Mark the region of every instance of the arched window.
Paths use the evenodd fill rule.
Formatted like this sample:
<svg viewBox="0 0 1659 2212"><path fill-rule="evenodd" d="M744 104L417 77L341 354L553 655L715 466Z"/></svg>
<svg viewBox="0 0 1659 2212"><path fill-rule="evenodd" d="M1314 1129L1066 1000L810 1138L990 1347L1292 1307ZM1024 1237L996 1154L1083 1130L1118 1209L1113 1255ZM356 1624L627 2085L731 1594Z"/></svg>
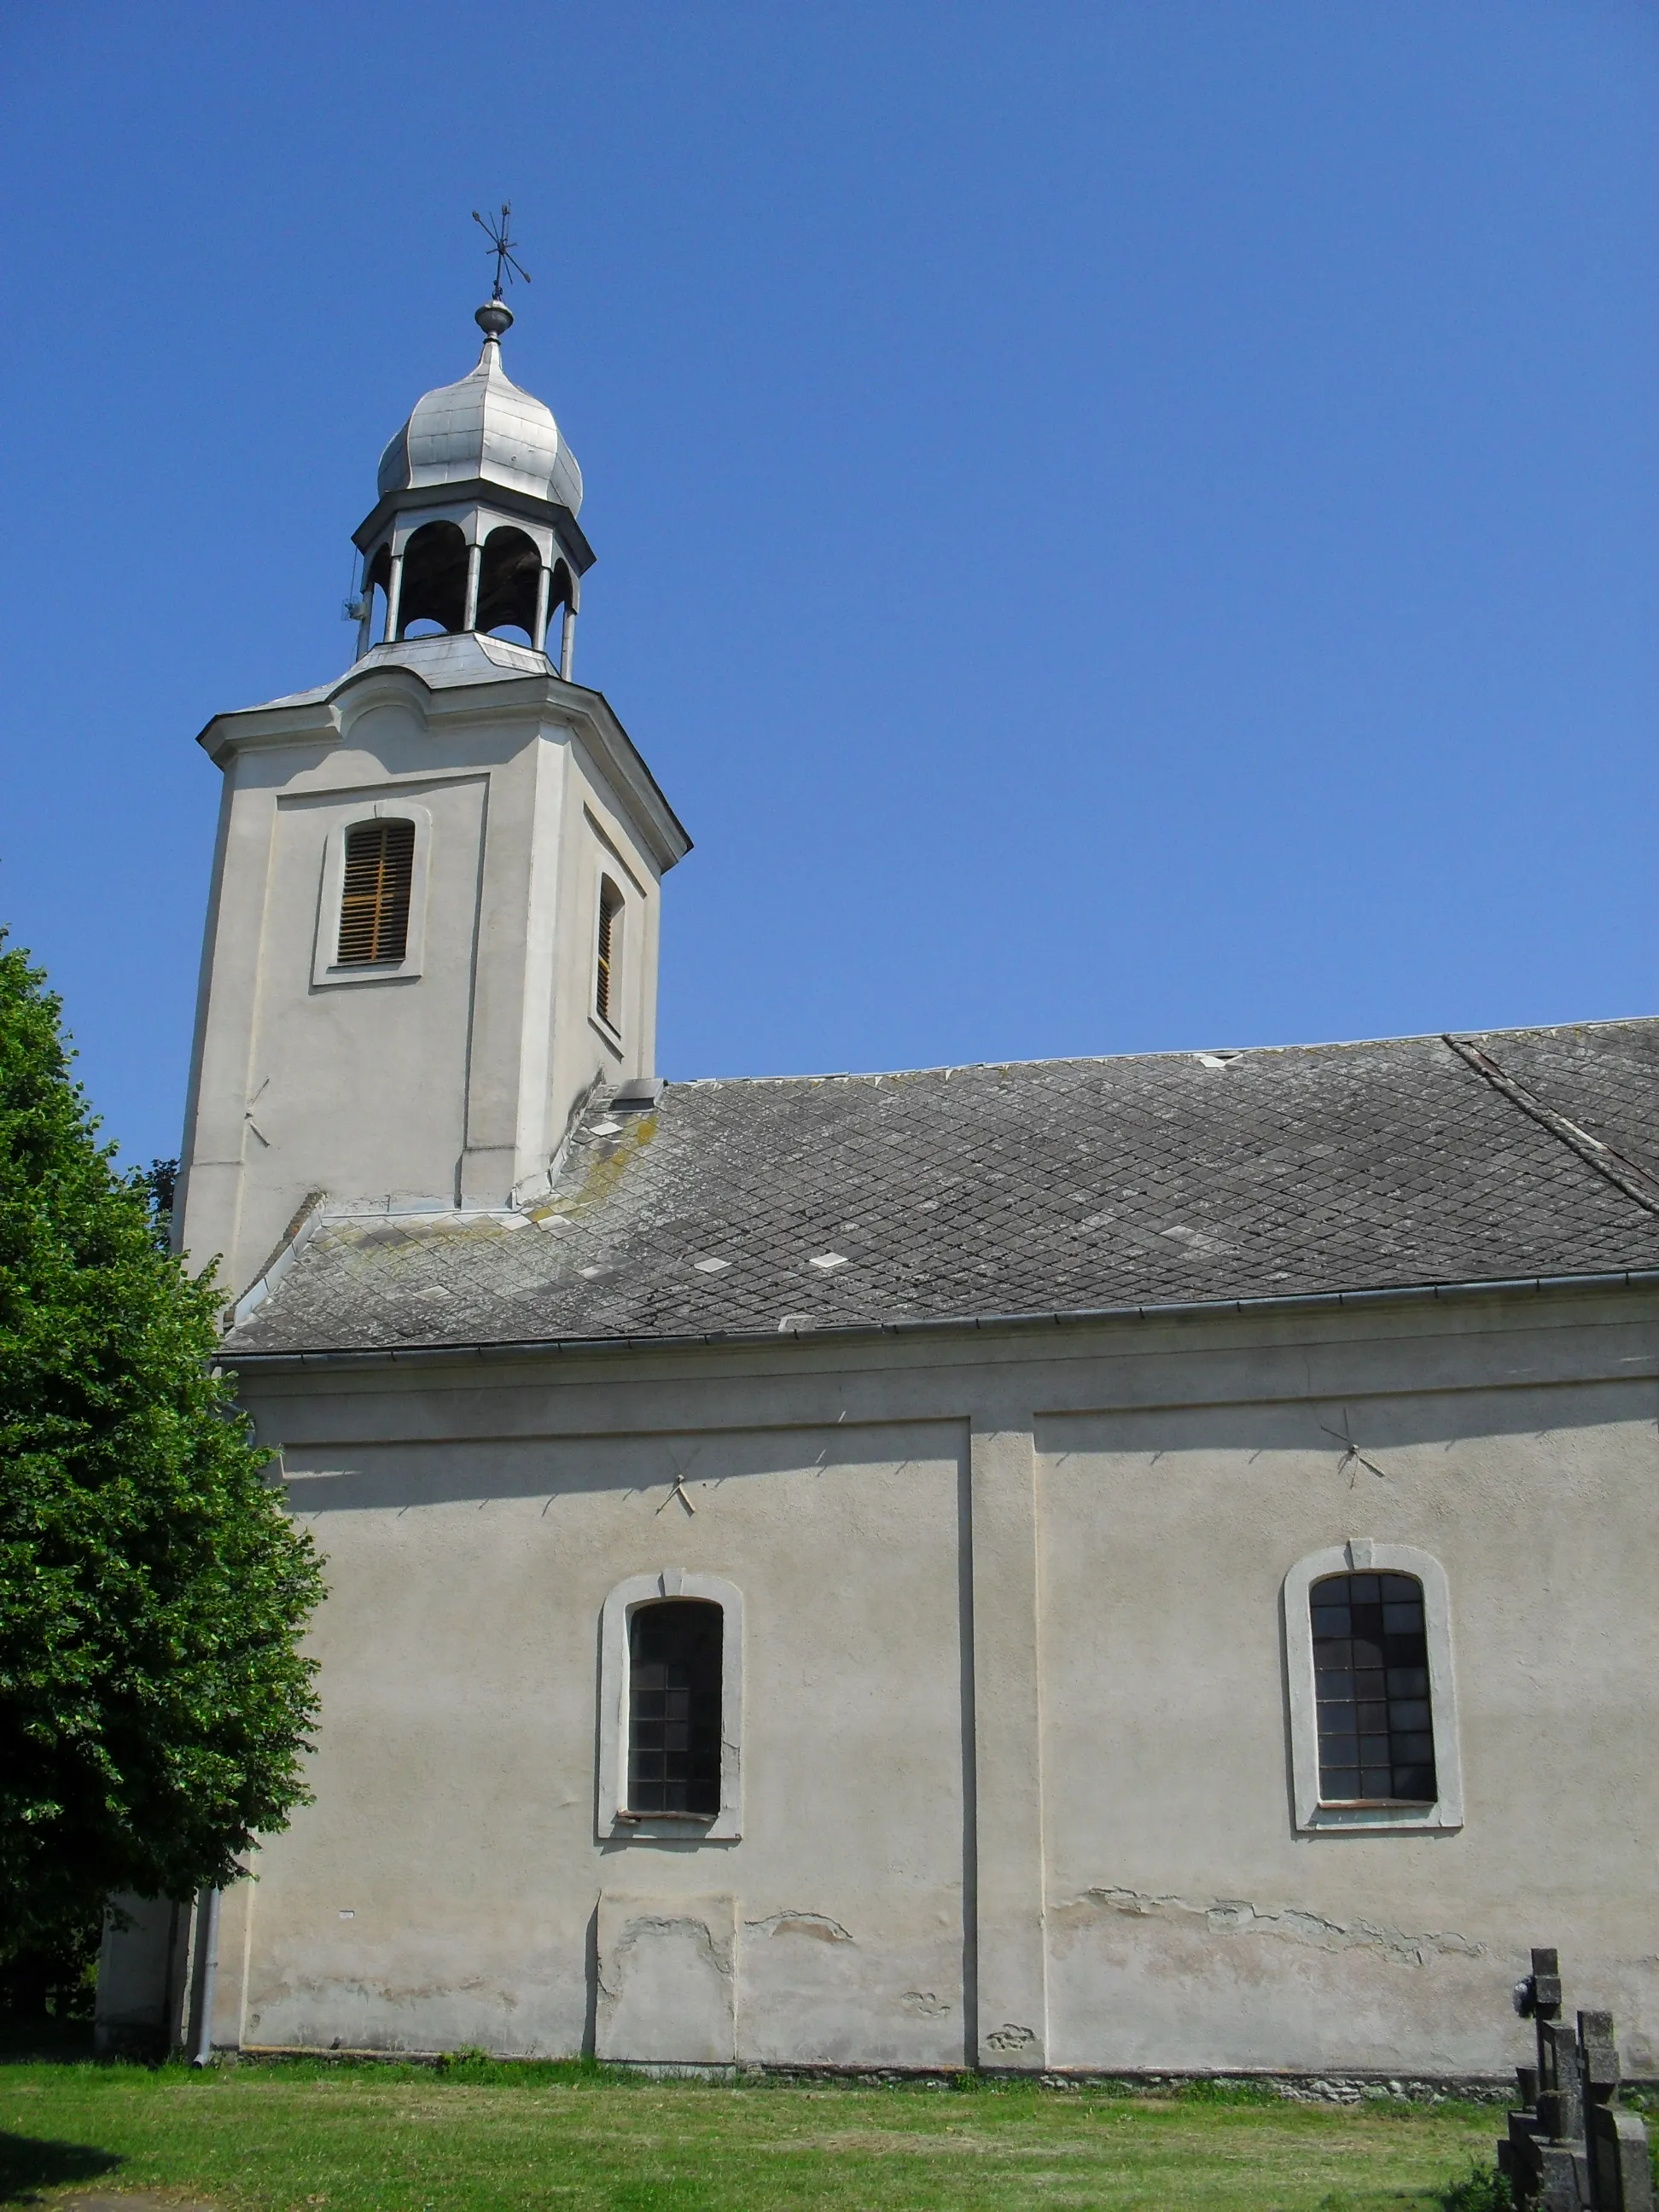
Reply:
<svg viewBox="0 0 1659 2212"><path fill-rule="evenodd" d="M609 1592L600 1613L599 1758L595 1833L613 1844L666 1838L680 1842L724 1844L741 1837L744 1606L742 1590L725 1578L698 1571L672 1568L629 1577Z"/></svg>
<svg viewBox="0 0 1659 2212"><path fill-rule="evenodd" d="M629 1620L627 1812L637 1815L684 1814L712 1817L720 1809L723 1608L708 1600L678 1598L637 1607Z"/></svg>
<svg viewBox="0 0 1659 2212"><path fill-rule="evenodd" d="M594 983L594 1012L614 1031L621 1033L621 979L623 900L620 890L609 876L602 876L599 887Z"/></svg>
<svg viewBox="0 0 1659 2212"><path fill-rule="evenodd" d="M394 817L358 823L346 831L340 903L337 960L338 965L362 965L402 962L407 949L416 828L412 819Z"/></svg>
<svg viewBox="0 0 1659 2212"><path fill-rule="evenodd" d="M1434 1741L1423 1587L1416 1577L1393 1573L1352 1573L1324 1577L1311 1586L1310 1602L1318 1721L1320 1797L1324 1803L1433 1803L1437 1798Z"/></svg>
<svg viewBox="0 0 1659 2212"><path fill-rule="evenodd" d="M1417 1547L1356 1538L1306 1556L1288 1571L1282 1590L1295 1826L1303 1834L1327 1831L1455 1831L1464 1821L1448 1581L1439 1561Z"/></svg>

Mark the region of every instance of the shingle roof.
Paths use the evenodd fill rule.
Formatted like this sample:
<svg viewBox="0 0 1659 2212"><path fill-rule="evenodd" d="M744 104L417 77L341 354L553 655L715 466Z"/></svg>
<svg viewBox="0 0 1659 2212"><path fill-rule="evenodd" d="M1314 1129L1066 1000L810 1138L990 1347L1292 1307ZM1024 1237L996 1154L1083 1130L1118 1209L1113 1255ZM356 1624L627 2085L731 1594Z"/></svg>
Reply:
<svg viewBox="0 0 1659 2212"><path fill-rule="evenodd" d="M1095 1310L1143 1304L1605 1273L1659 1267L1659 1019L1482 1035L1467 1054L1440 1037L1215 1054L1174 1054L838 1077L702 1082L666 1086L655 1110L625 1114L601 1097L579 1125L552 1194L534 1217L364 1217L325 1219L273 1292L228 1339L229 1353L684 1336Z"/></svg>

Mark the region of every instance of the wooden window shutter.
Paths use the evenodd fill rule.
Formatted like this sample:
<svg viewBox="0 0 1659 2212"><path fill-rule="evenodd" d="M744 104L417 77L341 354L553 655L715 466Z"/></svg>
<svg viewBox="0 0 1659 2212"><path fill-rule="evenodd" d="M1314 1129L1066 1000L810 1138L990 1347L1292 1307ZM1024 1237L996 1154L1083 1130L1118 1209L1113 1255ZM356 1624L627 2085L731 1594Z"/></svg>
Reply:
<svg viewBox="0 0 1659 2212"><path fill-rule="evenodd" d="M599 1017L613 1028L619 1027L616 1006L616 957L618 951L617 922L623 904L621 894L609 878L601 878L595 986L595 1009Z"/></svg>
<svg viewBox="0 0 1659 2212"><path fill-rule="evenodd" d="M403 960L406 952L415 842L415 823L404 817L362 822L352 827L346 835L337 954L337 964L389 963Z"/></svg>

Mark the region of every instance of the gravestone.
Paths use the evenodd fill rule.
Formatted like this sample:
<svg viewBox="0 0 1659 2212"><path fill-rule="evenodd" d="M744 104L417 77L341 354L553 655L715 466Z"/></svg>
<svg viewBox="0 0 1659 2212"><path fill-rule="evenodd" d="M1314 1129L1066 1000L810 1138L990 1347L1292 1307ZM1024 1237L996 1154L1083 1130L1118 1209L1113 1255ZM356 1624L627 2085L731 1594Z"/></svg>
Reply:
<svg viewBox="0 0 1659 2212"><path fill-rule="evenodd" d="M1558 1952L1537 1948L1532 1953L1532 1973L1515 1989L1516 2009L1535 2022L1537 2065L1517 2069L1522 2110L1509 2114L1507 2136L1498 2143L1498 2166L1509 2180L1518 2212L1656 2212L1646 2126L1638 2115L1618 2109L1620 2065L1610 2013L1579 2012L1576 2028L1563 2019L1563 1995Z"/></svg>

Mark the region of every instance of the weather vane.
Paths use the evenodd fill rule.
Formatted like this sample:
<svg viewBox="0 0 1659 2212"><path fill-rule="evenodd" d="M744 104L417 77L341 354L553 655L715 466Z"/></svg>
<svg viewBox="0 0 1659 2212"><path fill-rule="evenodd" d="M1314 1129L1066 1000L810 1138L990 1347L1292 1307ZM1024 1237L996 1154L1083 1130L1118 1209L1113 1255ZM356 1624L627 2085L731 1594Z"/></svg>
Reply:
<svg viewBox="0 0 1659 2212"><path fill-rule="evenodd" d="M489 250L495 256L496 265L492 300L501 300L503 295L503 281L511 283L514 273L527 284L531 282L530 275L515 258L514 250L515 243L510 237L510 203L503 203L498 220L488 217L475 210L471 218L484 230L490 242Z"/></svg>

